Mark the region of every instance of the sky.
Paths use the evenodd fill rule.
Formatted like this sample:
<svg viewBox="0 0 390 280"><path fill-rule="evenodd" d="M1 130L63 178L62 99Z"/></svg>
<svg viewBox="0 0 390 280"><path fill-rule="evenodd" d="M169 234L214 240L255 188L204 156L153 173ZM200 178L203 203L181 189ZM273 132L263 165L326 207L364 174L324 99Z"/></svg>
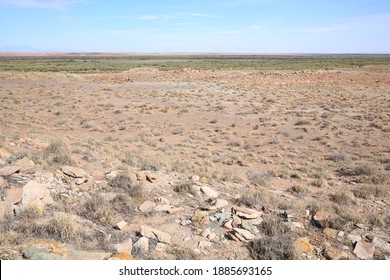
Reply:
<svg viewBox="0 0 390 280"><path fill-rule="evenodd" d="M390 0L223 0L199 0L195 1L159 0L126 1L122 0L0 0L0 51L127 52L214 52L237 53L390 53Z"/></svg>

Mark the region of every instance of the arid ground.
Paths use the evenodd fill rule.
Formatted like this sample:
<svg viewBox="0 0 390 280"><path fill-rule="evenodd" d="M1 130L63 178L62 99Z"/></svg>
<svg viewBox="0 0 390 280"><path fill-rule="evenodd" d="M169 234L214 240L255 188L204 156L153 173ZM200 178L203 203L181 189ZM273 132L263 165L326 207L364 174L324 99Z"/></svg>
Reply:
<svg viewBox="0 0 390 280"><path fill-rule="evenodd" d="M372 57L323 57L275 56L265 61L254 58L214 57L199 61L191 56L183 58L139 58L129 66L123 56L112 58L57 57L3 56L0 63L0 259L327 259L390 259L390 56Z"/></svg>

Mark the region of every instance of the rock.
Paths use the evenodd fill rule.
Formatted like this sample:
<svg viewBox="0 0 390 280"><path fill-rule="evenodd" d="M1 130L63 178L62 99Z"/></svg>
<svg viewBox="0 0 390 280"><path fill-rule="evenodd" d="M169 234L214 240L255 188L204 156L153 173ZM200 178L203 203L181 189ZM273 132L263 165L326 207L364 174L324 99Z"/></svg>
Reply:
<svg viewBox="0 0 390 280"><path fill-rule="evenodd" d="M216 221L220 224L218 225L222 225L224 222L225 221L231 218L231 214L226 212L218 212L220 213L216 213L208 218L212 221Z"/></svg>
<svg viewBox="0 0 390 280"><path fill-rule="evenodd" d="M317 211L315 215L313 217L313 221L319 226L323 228L326 228L329 224L329 222L335 217L330 212L321 210L319 211Z"/></svg>
<svg viewBox="0 0 390 280"><path fill-rule="evenodd" d="M130 238L124 242L119 244L115 244L114 247L117 253L127 253L131 254L133 245L132 239Z"/></svg>
<svg viewBox="0 0 390 280"><path fill-rule="evenodd" d="M260 233L257 227L251 224L247 221L242 221L242 225L241 223L242 228L249 231L254 234L258 234Z"/></svg>
<svg viewBox="0 0 390 280"><path fill-rule="evenodd" d="M234 205L232 208L232 212L241 218L248 219L256 219L262 216L262 213L256 210L251 209Z"/></svg>
<svg viewBox="0 0 390 280"><path fill-rule="evenodd" d="M352 243L353 244L357 243L358 241L362 240L362 237L360 235L349 234L347 235L347 239L349 239Z"/></svg>
<svg viewBox="0 0 390 280"><path fill-rule="evenodd" d="M210 229L207 229L203 230L200 234L200 236L202 236L206 238L207 238L207 237L211 232L211 230Z"/></svg>
<svg viewBox="0 0 390 280"><path fill-rule="evenodd" d="M46 189L45 193L42 199L41 200L44 204L45 205L54 205L55 203L55 202L51 196L49 189Z"/></svg>
<svg viewBox="0 0 390 280"><path fill-rule="evenodd" d="M198 243L198 247L202 249L207 248L212 246L212 243L209 241L205 241L203 240Z"/></svg>
<svg viewBox="0 0 390 280"><path fill-rule="evenodd" d="M176 208L174 207L172 208L167 211L169 214L173 214L184 210L183 209L182 207Z"/></svg>
<svg viewBox="0 0 390 280"><path fill-rule="evenodd" d="M22 203L23 205L27 205L30 201L42 199L47 191L47 185L38 183L36 181L30 180L23 188L23 194Z"/></svg>
<svg viewBox="0 0 390 280"><path fill-rule="evenodd" d="M140 205L138 209L142 212L144 213L152 211L156 205L153 201L147 200L145 202Z"/></svg>
<svg viewBox="0 0 390 280"><path fill-rule="evenodd" d="M187 219L183 220L179 223L183 226L186 226L191 224L193 222L190 220L185 220Z"/></svg>
<svg viewBox="0 0 390 280"><path fill-rule="evenodd" d="M329 260L345 260L349 259L349 258L348 254L344 252L333 247L329 247L325 249L324 254L325 258Z"/></svg>
<svg viewBox="0 0 390 280"><path fill-rule="evenodd" d="M212 240L216 239L217 235L213 232L211 232L207 237L207 239Z"/></svg>
<svg viewBox="0 0 390 280"><path fill-rule="evenodd" d="M6 186L6 184L3 178L1 176L0 179L0 188L2 188Z"/></svg>
<svg viewBox="0 0 390 280"><path fill-rule="evenodd" d="M6 189L5 192L5 201L6 201L13 205L18 203L22 201L23 195L23 188L13 188L9 189Z"/></svg>
<svg viewBox="0 0 390 280"><path fill-rule="evenodd" d="M18 166L7 166L0 168L0 176L8 176L15 173L19 172L21 168Z"/></svg>
<svg viewBox="0 0 390 280"><path fill-rule="evenodd" d="M0 201L0 221L3 221L4 218L7 213L12 213L12 205L7 201Z"/></svg>
<svg viewBox="0 0 390 280"><path fill-rule="evenodd" d="M390 253L390 244L387 242L378 237L374 237L372 241L372 244L379 248L381 251L387 255L389 255Z"/></svg>
<svg viewBox="0 0 390 280"><path fill-rule="evenodd" d="M327 228L323 230L324 236L328 239L335 239L337 237L338 233L338 231L334 229L330 228Z"/></svg>
<svg viewBox="0 0 390 280"><path fill-rule="evenodd" d="M215 191L209 187L205 186L202 186L201 188L201 192L203 192L207 197L212 198L217 198L219 194Z"/></svg>
<svg viewBox="0 0 390 280"><path fill-rule="evenodd" d="M237 228L233 228L233 234L242 241L247 240L252 240L256 238L257 237L250 232L250 231L243 229ZM244 240L242 238L243 236Z"/></svg>
<svg viewBox="0 0 390 280"><path fill-rule="evenodd" d="M227 200L223 199L217 199L211 202L212 207L213 206L217 208L215 209L219 209L224 207L230 204L229 203Z"/></svg>
<svg viewBox="0 0 390 280"><path fill-rule="evenodd" d="M163 243L168 243L168 245L171 241L171 236L168 234L159 230L146 226L141 226L140 234L145 237L151 238Z"/></svg>
<svg viewBox="0 0 390 280"><path fill-rule="evenodd" d="M115 226L117 229L121 230L127 225L127 221L126 223L123 219L122 221L118 222Z"/></svg>
<svg viewBox="0 0 390 280"><path fill-rule="evenodd" d="M136 172L135 174L136 176L138 181L146 181L146 174L143 172Z"/></svg>
<svg viewBox="0 0 390 280"><path fill-rule="evenodd" d="M246 221L250 224L255 225L259 225L263 222L263 218L261 217L258 218L249 220Z"/></svg>
<svg viewBox="0 0 390 280"><path fill-rule="evenodd" d="M287 227L292 231L297 232L301 231L306 228L304 226L301 222L289 222L288 224L287 222Z"/></svg>
<svg viewBox="0 0 390 280"><path fill-rule="evenodd" d="M96 170L95 170L91 172L91 175L94 180L98 180L100 181L105 179L105 175L104 172Z"/></svg>
<svg viewBox="0 0 390 280"><path fill-rule="evenodd" d="M155 207L154 206L154 210L158 212L168 212L175 207L171 206L172 205L159 205Z"/></svg>
<svg viewBox="0 0 390 280"><path fill-rule="evenodd" d="M299 238L294 241L294 246L296 250L300 255L304 254L308 254L309 255L313 254L313 247L311 243L309 242L309 238L307 237L301 237L303 238Z"/></svg>
<svg viewBox="0 0 390 280"><path fill-rule="evenodd" d="M167 245L163 243L157 243L156 248L155 246L155 251L158 252L163 253L167 251Z"/></svg>
<svg viewBox="0 0 390 280"><path fill-rule="evenodd" d="M229 229L229 230L233 229L233 224L232 226L233 220L234 219L230 219L226 221L223 225L223 226L225 229Z"/></svg>
<svg viewBox="0 0 390 280"><path fill-rule="evenodd" d="M155 175L151 174L146 174L146 181L151 182L149 183L153 183L157 181L157 177Z"/></svg>
<svg viewBox="0 0 390 280"><path fill-rule="evenodd" d="M84 178L87 174L88 173L84 170L80 168L71 166L63 166L61 169L62 172L67 175L74 178Z"/></svg>
<svg viewBox="0 0 390 280"><path fill-rule="evenodd" d="M191 178L192 181L195 182L199 181L200 179L201 178L197 175L193 175Z"/></svg>
<svg viewBox="0 0 390 280"><path fill-rule="evenodd" d="M134 242L133 248L138 250L142 253L147 253L149 250L149 239L145 237L141 237L135 244Z"/></svg>
<svg viewBox="0 0 390 280"><path fill-rule="evenodd" d="M118 176L119 172L117 171L112 171L110 172L105 174L105 178L108 180L112 180L116 178Z"/></svg>
<svg viewBox="0 0 390 280"><path fill-rule="evenodd" d="M170 205L170 201L166 198L162 197L159 197L155 199L156 204L163 205Z"/></svg>
<svg viewBox="0 0 390 280"><path fill-rule="evenodd" d="M364 241L362 240L361 240L357 242L353 252L359 259L370 260L368 259L373 259L373 257L375 250L375 245L372 244Z"/></svg>
<svg viewBox="0 0 390 280"><path fill-rule="evenodd" d="M35 173L36 169L35 165L33 161L26 157L22 158L24 159L21 159L14 164L20 168L20 172L25 173Z"/></svg>
<svg viewBox="0 0 390 280"><path fill-rule="evenodd" d="M203 226L209 223L210 222L209 217L209 212L207 211L203 211L198 209L198 211L197 209L191 219L192 221L193 222L199 225L199 226Z"/></svg>

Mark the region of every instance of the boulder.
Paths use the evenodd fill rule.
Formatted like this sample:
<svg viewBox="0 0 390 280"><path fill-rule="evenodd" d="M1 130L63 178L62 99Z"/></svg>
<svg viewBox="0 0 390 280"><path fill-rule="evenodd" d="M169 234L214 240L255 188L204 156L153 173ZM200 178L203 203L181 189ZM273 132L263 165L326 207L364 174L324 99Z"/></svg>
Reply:
<svg viewBox="0 0 390 280"><path fill-rule="evenodd" d="M366 242L362 240L361 240L357 242L353 252L359 259L368 260L373 259L374 254L375 250L375 245L371 243Z"/></svg>
<svg viewBox="0 0 390 280"><path fill-rule="evenodd" d="M20 172L23 173L33 173L37 170L36 169L35 165L33 161L26 157L22 158L24 159L21 159L14 164L19 167L20 167Z"/></svg>
<svg viewBox="0 0 390 280"><path fill-rule="evenodd" d="M39 200L43 198L48 190L48 189L47 185L38 183L36 181L30 180L23 188L23 192L22 205L26 205L31 201L35 200Z"/></svg>
<svg viewBox="0 0 390 280"><path fill-rule="evenodd" d="M390 255L390 243L386 242L382 239L378 237L374 237L372 241L372 244L379 248L384 253L387 255Z"/></svg>
<svg viewBox="0 0 390 280"><path fill-rule="evenodd" d="M348 254L344 252L333 247L329 247L324 250L324 255L326 259L331 260L345 260L349 259L349 258Z"/></svg>

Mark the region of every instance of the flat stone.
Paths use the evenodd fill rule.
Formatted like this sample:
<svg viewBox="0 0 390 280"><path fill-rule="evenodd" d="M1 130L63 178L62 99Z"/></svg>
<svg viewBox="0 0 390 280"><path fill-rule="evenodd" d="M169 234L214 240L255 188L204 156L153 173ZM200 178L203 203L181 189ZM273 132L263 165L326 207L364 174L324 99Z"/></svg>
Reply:
<svg viewBox="0 0 390 280"><path fill-rule="evenodd" d="M215 209L219 209L229 205L229 202L227 200L223 199L217 199L215 200L210 204L215 207L217 208Z"/></svg>
<svg viewBox="0 0 390 280"><path fill-rule="evenodd" d="M131 254L133 245L132 239L130 238L128 239L122 243L114 245L114 249L119 253L127 253Z"/></svg>
<svg viewBox="0 0 390 280"><path fill-rule="evenodd" d="M198 247L202 249L207 248L212 246L212 243L209 241L205 241L203 240L198 243Z"/></svg>
<svg viewBox="0 0 390 280"><path fill-rule="evenodd" d="M5 194L5 201L6 201L13 205L18 203L22 201L23 195L23 188L13 188L9 189L6 189Z"/></svg>
<svg viewBox="0 0 390 280"><path fill-rule="evenodd" d="M311 243L310 242L308 237L303 237L296 239L294 242L294 246L297 252L301 254L313 254L313 247Z"/></svg>
<svg viewBox="0 0 390 280"><path fill-rule="evenodd" d="M110 172L105 174L105 178L109 180L112 180L116 178L119 174L119 172L117 171L112 171Z"/></svg>
<svg viewBox="0 0 390 280"><path fill-rule="evenodd" d="M233 224L232 226L233 219L230 219L226 221L223 225L223 226L225 229L229 229L229 230L233 229Z"/></svg>
<svg viewBox="0 0 390 280"><path fill-rule="evenodd" d="M149 239L145 237L141 237L138 241L134 243L133 248L137 249L142 253L147 253L149 250Z"/></svg>
<svg viewBox="0 0 390 280"><path fill-rule="evenodd" d="M0 148L0 158L6 160L13 155L12 154L12 153L7 150L3 148Z"/></svg>
<svg viewBox="0 0 390 280"><path fill-rule="evenodd" d="M357 242L355 248L354 247L353 253L360 259L368 260L373 259L373 257L375 250L375 245L371 243L366 242L362 240L361 240Z"/></svg>
<svg viewBox="0 0 390 280"><path fill-rule="evenodd" d="M63 166L61 169L62 172L67 175L74 178L84 178L87 174L88 173L84 170L78 167L68 166Z"/></svg>
<svg viewBox="0 0 390 280"><path fill-rule="evenodd" d="M173 214L184 210L182 209L184 208L180 207L177 208L174 207L172 208L167 211L169 214Z"/></svg>
<svg viewBox="0 0 390 280"><path fill-rule="evenodd" d="M243 229L247 230L254 234L258 234L260 233L257 227L252 224L251 224L247 221L243 221L241 225Z"/></svg>
<svg viewBox="0 0 390 280"><path fill-rule="evenodd" d="M33 173L37 170L36 169L35 165L33 161L26 157L22 158L24 159L21 159L14 164L19 167L20 167L20 172L23 173Z"/></svg>
<svg viewBox="0 0 390 280"><path fill-rule="evenodd" d="M250 231L244 229L234 228L233 227L233 231L236 237L237 237L241 240L240 236L241 237L244 237L245 240L252 240L256 238L255 234L254 236Z"/></svg>
<svg viewBox="0 0 390 280"><path fill-rule="evenodd" d="M352 244L354 244L363 239L362 238L360 235L348 234L347 233L347 237L350 241L351 239Z"/></svg>
<svg viewBox="0 0 390 280"><path fill-rule="evenodd" d="M166 244L162 243L157 243L156 248L155 246L155 251L158 252L162 253L166 252L168 247L167 246Z"/></svg>
<svg viewBox="0 0 390 280"><path fill-rule="evenodd" d="M319 210L321 211L317 211L316 213L313 217L313 219L318 222L319 222L329 219L331 217L331 213L327 211Z"/></svg>
<svg viewBox="0 0 390 280"><path fill-rule="evenodd" d="M6 186L6 184L3 178L1 176L0 179L0 188L2 188Z"/></svg>
<svg viewBox="0 0 390 280"><path fill-rule="evenodd" d="M175 208L171 205L159 205L155 207L154 206L154 210L158 212L168 212L172 209Z"/></svg>
<svg viewBox="0 0 390 280"><path fill-rule="evenodd" d="M206 237L207 239L207 237L211 232L211 230L210 229L207 229L203 230L200 234L200 236Z"/></svg>
<svg viewBox="0 0 390 280"><path fill-rule="evenodd" d="M51 196L49 189L46 189L45 193L42 199L41 200L44 204L45 205L54 205L55 203L55 202Z"/></svg>
<svg viewBox="0 0 390 280"><path fill-rule="evenodd" d="M262 216L262 212L244 207L242 207L234 205L232 208L233 213L234 213L241 218L248 219L254 219L258 218Z"/></svg>
<svg viewBox="0 0 390 280"><path fill-rule="evenodd" d="M199 226L203 226L209 223L210 222L209 217L209 212L207 211L203 211L198 209L198 211L197 209L191 219L192 221L193 222L199 225Z"/></svg>
<svg viewBox="0 0 390 280"><path fill-rule="evenodd" d="M324 254L325 258L329 260L345 260L349 259L349 258L348 254L344 252L333 247L329 247L325 249Z"/></svg>
<svg viewBox="0 0 390 280"><path fill-rule="evenodd" d="M23 205L27 205L30 201L43 199L42 198L44 197L47 190L47 185L38 183L36 181L30 180L23 188L23 194L22 203Z"/></svg>
<svg viewBox="0 0 390 280"><path fill-rule="evenodd" d="M170 205L170 202L167 198L163 197L159 197L155 199L156 204L163 205Z"/></svg>
<svg viewBox="0 0 390 280"><path fill-rule="evenodd" d="M117 229L121 230L127 225L127 221L126 223L123 219L122 221L118 222L115 226Z"/></svg>
<svg viewBox="0 0 390 280"><path fill-rule="evenodd" d="M147 200L145 202L140 205L138 209L142 212L143 212L143 213L152 211L156 205L153 201Z"/></svg>
<svg viewBox="0 0 390 280"><path fill-rule="evenodd" d="M338 231L334 229L330 228L327 228L323 230L324 236L328 239L335 239L337 237L338 233Z"/></svg>
<svg viewBox="0 0 390 280"><path fill-rule="evenodd" d="M217 192L211 188L207 186L201 186L201 192L203 192L207 197L212 198L217 198L219 194L217 193L219 192Z"/></svg>
<svg viewBox="0 0 390 280"><path fill-rule="evenodd" d="M163 243L171 243L171 236L168 234L159 230L146 226L141 226L140 234L145 237L151 238Z"/></svg>
<svg viewBox="0 0 390 280"><path fill-rule="evenodd" d="M0 176L8 176L15 173L19 172L22 169L18 166L7 166L0 168Z"/></svg>
<svg viewBox="0 0 390 280"><path fill-rule="evenodd" d="M91 172L91 175L94 180L98 180L100 181L105 179L105 173L101 171L95 170Z"/></svg>

